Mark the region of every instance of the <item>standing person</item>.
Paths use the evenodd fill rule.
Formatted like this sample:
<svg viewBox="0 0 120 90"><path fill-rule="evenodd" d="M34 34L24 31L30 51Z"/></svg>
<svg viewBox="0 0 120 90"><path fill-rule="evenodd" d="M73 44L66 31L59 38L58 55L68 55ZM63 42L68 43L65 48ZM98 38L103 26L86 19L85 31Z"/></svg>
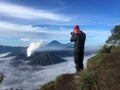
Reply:
<svg viewBox="0 0 120 90"><path fill-rule="evenodd" d="M84 46L86 37L85 33L81 30L80 29L78 25L75 25L74 27L74 31L72 32L71 33L72 36L70 41L73 42L74 42L74 61L76 65L76 71L78 72L84 68L83 65L84 51Z"/></svg>

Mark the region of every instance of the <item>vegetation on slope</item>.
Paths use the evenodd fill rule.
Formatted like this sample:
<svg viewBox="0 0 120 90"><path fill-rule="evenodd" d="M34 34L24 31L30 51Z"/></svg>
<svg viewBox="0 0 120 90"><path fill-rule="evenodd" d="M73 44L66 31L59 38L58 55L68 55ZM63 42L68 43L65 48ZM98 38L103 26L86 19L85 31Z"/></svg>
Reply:
<svg viewBox="0 0 120 90"><path fill-rule="evenodd" d="M113 44L117 43L120 44L120 25L116 25L112 31L111 30L112 35L110 36L106 42L107 43Z"/></svg>

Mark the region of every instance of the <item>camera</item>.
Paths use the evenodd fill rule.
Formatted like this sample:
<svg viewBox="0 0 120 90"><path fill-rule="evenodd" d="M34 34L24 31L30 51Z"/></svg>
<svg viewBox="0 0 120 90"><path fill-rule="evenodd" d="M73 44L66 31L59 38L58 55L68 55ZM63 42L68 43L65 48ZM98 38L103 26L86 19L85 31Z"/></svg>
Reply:
<svg viewBox="0 0 120 90"><path fill-rule="evenodd" d="M76 33L72 32L71 31L71 35L74 35Z"/></svg>

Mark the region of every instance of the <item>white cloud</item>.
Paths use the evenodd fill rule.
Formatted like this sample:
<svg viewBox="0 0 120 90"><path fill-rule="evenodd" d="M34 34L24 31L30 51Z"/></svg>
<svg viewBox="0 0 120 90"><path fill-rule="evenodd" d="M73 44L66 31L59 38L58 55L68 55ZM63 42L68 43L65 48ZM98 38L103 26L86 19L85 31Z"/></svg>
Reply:
<svg viewBox="0 0 120 90"><path fill-rule="evenodd" d="M23 37L25 38L20 38L20 41L25 42L31 42L29 43L36 42L45 42L41 44L44 46L48 41L48 39L44 39L36 38L31 38L29 37L27 38Z"/></svg>
<svg viewBox="0 0 120 90"><path fill-rule="evenodd" d="M38 26L34 27L31 25L24 25L12 23L6 22L0 22L0 38L11 38L16 39L22 41L22 43L25 42L29 42L27 43L39 41L40 39L44 39L45 43L46 43L52 40L69 40L70 35L70 31L72 31L66 28L61 28L54 30L52 30L47 27L39 27L41 26L37 27Z"/></svg>
<svg viewBox="0 0 120 90"><path fill-rule="evenodd" d="M19 40L26 42L27 41L31 41L31 39L29 38L22 38Z"/></svg>
<svg viewBox="0 0 120 90"><path fill-rule="evenodd" d="M28 32L37 32L37 28L33 28L32 25L21 25L12 23L4 22L0 22L0 32L1 30L4 31L18 31L23 32L21 31Z"/></svg>
<svg viewBox="0 0 120 90"><path fill-rule="evenodd" d="M23 90L35 90L43 85L48 82L52 80L55 80L56 77L61 74L67 73L70 72L68 73L73 73L75 72L75 68L74 68L75 66L73 61L73 57L69 57L65 58L66 62L58 64L46 66L43 66L45 67L39 66L34 67L27 65L25 62L21 61L25 64L19 64L15 66L14 67L14 63L18 64L17 63L18 60L13 60L13 57L9 57L7 58L0 58L0 72L3 72L5 75L5 79L3 81L0 85L1 86L0 89L3 90L13 88L19 88L17 89L23 88ZM85 65L87 60L88 59L90 58L90 56L86 56L84 59L84 65L87 66Z"/></svg>
<svg viewBox="0 0 120 90"><path fill-rule="evenodd" d="M11 4L4 3L0 3L0 11L1 15L6 15L7 16L19 18L28 19L33 20L31 19L36 20L47 19L55 21L60 21L65 22L70 20L70 19L62 15L57 14L50 12L46 10L39 10L25 7Z"/></svg>
<svg viewBox="0 0 120 90"><path fill-rule="evenodd" d="M31 25L24 25L12 23L4 22L0 22L0 37L15 37L19 38L19 40L23 42L23 41L26 42L35 42L40 40L38 39L41 39L48 40L44 42L48 42L52 40L56 40L65 41L69 42L71 36L70 33L71 32L73 28L60 27L58 29L52 30L48 28L50 27L39 27L41 26L37 27L38 26L34 27ZM87 43L93 44L95 43L98 44L96 43L100 44L98 43L104 43L105 41L108 37L109 35L110 37L110 31L108 30L93 30L87 29L89 30L84 30L85 34L86 32L87 39ZM53 26L52 28L54 28Z"/></svg>
<svg viewBox="0 0 120 90"><path fill-rule="evenodd" d="M66 32L65 28L64 30L48 30L48 28L47 27L43 28L45 27L34 27L31 25L24 25L12 23L4 22L0 22L0 32L1 32L5 31L3 32L7 31L5 32L9 31L14 32L12 31L17 32L32 32L41 33L54 34L65 34Z"/></svg>
<svg viewBox="0 0 120 90"><path fill-rule="evenodd" d="M24 32L22 31L27 32L35 32L48 33L56 33L57 35L57 33L61 34L59 33L64 34L66 30L65 29L65 28L62 30L57 31L59 30L53 30L51 31L47 29L49 28L45 27L36 27L38 26L34 27L33 26L29 24L30 25L24 25L12 23L6 22L0 22L0 32L2 30L7 31L11 30L12 31L17 31Z"/></svg>

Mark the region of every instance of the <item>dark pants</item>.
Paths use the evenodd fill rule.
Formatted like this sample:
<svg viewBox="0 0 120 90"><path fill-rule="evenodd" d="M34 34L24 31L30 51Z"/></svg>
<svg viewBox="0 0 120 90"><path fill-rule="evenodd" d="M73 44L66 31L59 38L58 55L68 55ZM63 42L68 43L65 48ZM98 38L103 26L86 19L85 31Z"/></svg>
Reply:
<svg viewBox="0 0 120 90"><path fill-rule="evenodd" d="M84 48L80 48L74 51L74 61L76 65L76 70L77 72L83 69L84 68L83 65L84 52Z"/></svg>

